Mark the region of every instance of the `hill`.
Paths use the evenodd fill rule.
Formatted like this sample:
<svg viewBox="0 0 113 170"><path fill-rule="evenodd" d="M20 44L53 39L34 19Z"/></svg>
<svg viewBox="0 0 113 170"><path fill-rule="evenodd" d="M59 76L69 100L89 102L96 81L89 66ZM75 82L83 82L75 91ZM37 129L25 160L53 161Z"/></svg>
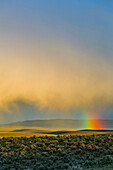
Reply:
<svg viewBox="0 0 113 170"><path fill-rule="evenodd" d="M6 124L1 126L15 126L30 127L39 127L53 129L71 129L75 130L82 129L83 127L83 120L79 120L65 119L53 119L49 120L34 120L22 121ZM100 128L105 129L113 129L113 120L97 120L97 121L101 122L102 127ZM86 128L85 126L84 128Z"/></svg>

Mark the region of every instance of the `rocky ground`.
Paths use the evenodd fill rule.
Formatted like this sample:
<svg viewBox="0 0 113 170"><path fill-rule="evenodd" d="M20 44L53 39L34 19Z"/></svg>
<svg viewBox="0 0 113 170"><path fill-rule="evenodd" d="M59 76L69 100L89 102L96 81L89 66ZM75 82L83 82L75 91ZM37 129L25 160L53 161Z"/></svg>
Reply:
<svg viewBox="0 0 113 170"><path fill-rule="evenodd" d="M4 137L0 139L0 169L7 170L12 169L20 170L18 169L34 170L41 169L39 170L44 170L49 169L47 170L56 169L67 169L71 170L77 169L75 170L84 169L82 170L88 169L92 170L96 168L104 169L104 167L110 168L113 169L113 134L104 134L102 135L94 135L86 136L88 135L82 136L72 135L68 136L64 135L65 136L45 136L35 137L37 136L29 137L10 137L4 138Z"/></svg>

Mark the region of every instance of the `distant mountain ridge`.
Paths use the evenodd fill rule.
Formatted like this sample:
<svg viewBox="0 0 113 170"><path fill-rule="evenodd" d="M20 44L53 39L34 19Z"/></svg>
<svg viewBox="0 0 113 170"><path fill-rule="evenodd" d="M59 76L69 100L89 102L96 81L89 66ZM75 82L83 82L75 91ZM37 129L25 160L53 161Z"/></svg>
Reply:
<svg viewBox="0 0 113 170"><path fill-rule="evenodd" d="M83 127L83 120L79 120L67 119L52 119L48 120L33 120L21 121L7 124L3 125L0 126L17 126L32 127L40 127L54 129L82 129L87 127ZM113 129L113 120L106 120L100 119L102 120L96 120L100 122L101 122L101 126L102 126L101 128L109 129Z"/></svg>

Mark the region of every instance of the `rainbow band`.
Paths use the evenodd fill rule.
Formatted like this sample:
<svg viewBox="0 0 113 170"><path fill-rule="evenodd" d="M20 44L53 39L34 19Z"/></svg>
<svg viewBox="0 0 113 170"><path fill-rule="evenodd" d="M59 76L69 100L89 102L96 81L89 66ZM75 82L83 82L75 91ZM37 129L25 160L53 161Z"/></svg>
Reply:
<svg viewBox="0 0 113 170"><path fill-rule="evenodd" d="M83 116L82 119L83 117L82 122L82 126L81 124L82 128L83 129L88 129L97 130L105 128L101 121L96 114L89 114L83 113L82 116Z"/></svg>

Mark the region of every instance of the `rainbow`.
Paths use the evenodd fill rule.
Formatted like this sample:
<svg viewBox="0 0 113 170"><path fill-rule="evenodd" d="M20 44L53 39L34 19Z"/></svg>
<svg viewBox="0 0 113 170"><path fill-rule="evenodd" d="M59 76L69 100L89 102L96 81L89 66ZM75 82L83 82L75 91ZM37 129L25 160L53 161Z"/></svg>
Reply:
<svg viewBox="0 0 113 170"><path fill-rule="evenodd" d="M104 129L105 128L102 121L101 121L100 117L96 114L89 113L91 114L87 113L82 113L82 124L81 122L82 129L86 129L97 130Z"/></svg>

